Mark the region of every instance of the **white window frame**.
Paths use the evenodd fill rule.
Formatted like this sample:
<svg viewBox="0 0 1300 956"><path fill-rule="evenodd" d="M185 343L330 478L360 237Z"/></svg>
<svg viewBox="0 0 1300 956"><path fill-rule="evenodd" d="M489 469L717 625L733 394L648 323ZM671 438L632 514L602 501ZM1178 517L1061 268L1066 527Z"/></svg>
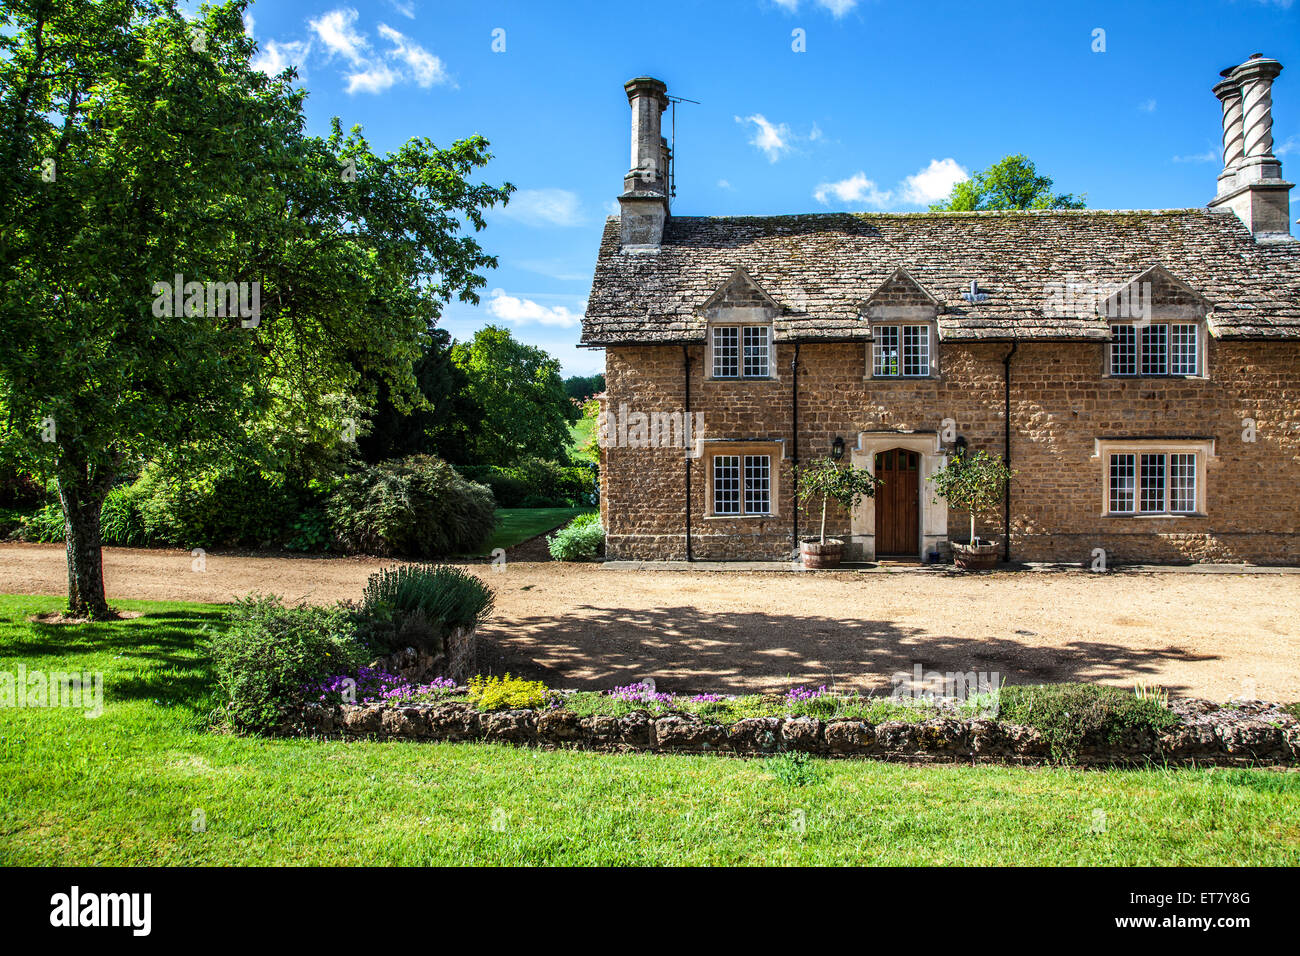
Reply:
<svg viewBox="0 0 1300 956"><path fill-rule="evenodd" d="M872 364L871 378L895 380L900 379L917 379L933 377L934 360L932 324L923 322L879 322L873 326L871 350ZM886 362L891 355L894 363ZM914 371L907 371L910 363ZM889 371L891 365L897 370Z"/></svg>
<svg viewBox="0 0 1300 956"><path fill-rule="evenodd" d="M1112 322L1106 374L1110 377L1125 378L1159 378L1202 377L1204 366L1204 325L1200 322L1169 319L1155 322ZM1160 347L1158 353L1154 347L1158 338Z"/></svg>
<svg viewBox="0 0 1300 956"><path fill-rule="evenodd" d="M745 495L741 460L743 456L736 454L719 454L711 457L712 513L719 516L738 516L743 514L742 508ZM725 469L725 474L720 474L721 469Z"/></svg>
<svg viewBox="0 0 1300 956"><path fill-rule="evenodd" d="M1213 440L1139 439L1097 439L1094 458L1100 460L1102 467L1102 516L1148 518L1202 517L1206 515L1206 466L1215 459Z"/></svg>
<svg viewBox="0 0 1300 956"><path fill-rule="evenodd" d="M779 485L780 463L784 457L784 444L778 441L705 442L706 488L706 517L711 520L766 518L779 516L780 489Z"/></svg>
<svg viewBox="0 0 1300 956"><path fill-rule="evenodd" d="M710 325L708 335L708 357L709 379L733 381L771 379L775 377L775 345L773 337L773 326L769 323L739 323L731 322ZM762 355L762 373L750 371L756 365L750 360ZM761 338L761 344L752 341ZM719 342L724 338L730 341Z"/></svg>

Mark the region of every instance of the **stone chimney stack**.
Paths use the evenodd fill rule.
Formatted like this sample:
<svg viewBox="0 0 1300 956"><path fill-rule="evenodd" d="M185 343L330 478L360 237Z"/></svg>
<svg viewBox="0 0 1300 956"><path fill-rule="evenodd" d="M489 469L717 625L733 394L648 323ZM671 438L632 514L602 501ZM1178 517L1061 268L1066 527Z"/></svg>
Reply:
<svg viewBox="0 0 1300 956"><path fill-rule="evenodd" d="M624 180L624 190L620 197L621 244L624 251L641 252L657 250L661 245L664 223L669 213L669 150L661 132L662 114L669 104L665 82L649 77L638 77L627 82L624 86L631 109L631 166Z"/></svg>
<svg viewBox="0 0 1300 956"><path fill-rule="evenodd" d="M1217 193L1209 208L1229 209L1239 216L1259 241L1290 239L1289 192L1293 184L1282 180L1280 160L1273 154L1271 86L1283 67L1278 61L1255 54L1242 65L1222 71L1223 80L1212 89L1222 104L1224 168L1219 176Z"/></svg>

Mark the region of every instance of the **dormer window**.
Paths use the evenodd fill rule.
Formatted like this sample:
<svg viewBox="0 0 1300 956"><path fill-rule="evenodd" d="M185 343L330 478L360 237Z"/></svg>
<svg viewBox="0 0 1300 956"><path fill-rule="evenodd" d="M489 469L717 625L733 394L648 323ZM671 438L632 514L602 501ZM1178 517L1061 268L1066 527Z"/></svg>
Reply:
<svg viewBox="0 0 1300 956"><path fill-rule="evenodd" d="M712 377L716 379L737 378L771 378L772 371L771 325L716 325L711 328Z"/></svg>
<svg viewBox="0 0 1300 956"><path fill-rule="evenodd" d="M1109 319L1111 334L1107 371L1111 377L1200 377L1205 375L1204 360L1207 333L1206 316L1213 305L1200 293L1156 264L1125 283L1098 304L1098 312Z"/></svg>
<svg viewBox="0 0 1300 956"><path fill-rule="evenodd" d="M873 330L873 377L927 377L931 374L930 326L926 324L910 324L906 325L876 325Z"/></svg>
<svg viewBox="0 0 1300 956"><path fill-rule="evenodd" d="M870 322L871 339L867 354L867 378L883 380L931 378L938 376L938 338L937 317L941 303L906 270L900 266L872 294L861 307L861 316Z"/></svg>
<svg viewBox="0 0 1300 956"><path fill-rule="evenodd" d="M1201 374L1200 326L1196 323L1117 323L1111 325L1110 374L1116 376L1196 376Z"/></svg>

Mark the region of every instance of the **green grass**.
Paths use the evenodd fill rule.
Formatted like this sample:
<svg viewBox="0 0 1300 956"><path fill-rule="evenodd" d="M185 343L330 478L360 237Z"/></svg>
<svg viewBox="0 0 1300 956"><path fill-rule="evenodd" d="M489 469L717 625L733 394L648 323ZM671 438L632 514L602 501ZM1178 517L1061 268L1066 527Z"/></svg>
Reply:
<svg viewBox="0 0 1300 956"><path fill-rule="evenodd" d="M507 549L543 533L556 529L578 515L596 510L589 508L516 508L497 510L498 526L482 554L487 555L497 548Z"/></svg>
<svg viewBox="0 0 1300 956"><path fill-rule="evenodd" d="M825 719L844 719L865 720L875 723L898 721L917 723L941 715L939 709L930 704L907 705L888 698L849 696L831 696L788 702L782 699L772 700L759 695L744 695L721 701L698 702L688 697L677 697L671 703L660 701L630 701L609 696L601 692L576 692L565 697L565 707L582 716L596 715L623 716L643 709L657 716L672 711L694 714L707 721L719 724L730 724L743 719L764 717L809 716Z"/></svg>
<svg viewBox="0 0 1300 956"><path fill-rule="evenodd" d="M576 462L583 461L598 461L597 455L587 448L588 444L596 433L597 423L596 418L581 418L578 422L568 425L570 438L568 449L569 456Z"/></svg>
<svg viewBox="0 0 1300 956"><path fill-rule="evenodd" d="M544 752L496 745L340 742L253 739L218 735L202 729L212 702L207 668L194 646L200 627L220 625L220 608L175 603L117 602L145 616L124 622L60 627L28 624L26 616L60 607L55 597L0 597L0 669L103 671L106 685L105 713L92 721L69 709L0 708L0 864L853 864L954 864L1201 865L1300 864L1300 775L1263 771L1083 771L1059 768L917 767L857 761L770 761L701 757ZM1092 833L1095 810L1105 811L1105 832ZM194 833L195 810L203 812L207 829Z"/></svg>

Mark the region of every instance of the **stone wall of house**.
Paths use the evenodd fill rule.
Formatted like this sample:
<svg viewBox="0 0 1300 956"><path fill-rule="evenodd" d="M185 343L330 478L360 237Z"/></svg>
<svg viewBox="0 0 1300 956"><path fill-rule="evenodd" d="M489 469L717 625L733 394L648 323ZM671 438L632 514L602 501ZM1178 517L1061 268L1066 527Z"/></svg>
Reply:
<svg viewBox="0 0 1300 956"><path fill-rule="evenodd" d="M1012 558L1089 565L1097 548L1106 550L1108 562L1240 561L1263 564L1300 562L1300 342L1225 342L1209 339L1206 379L1115 379L1102 376L1107 347L1099 343L1022 342L1012 361L1012 464L1018 473L1012 485ZM853 448L859 432L891 429L940 433L949 417L971 450L1003 451L1003 363L1009 344L945 342L938 348L938 379L884 381L867 379L867 345L860 343L805 344L800 348L798 457L804 462L826 454L837 435ZM777 380L712 382L704 377L704 346L689 346L691 408L703 414L705 448L715 440L779 442L777 516L769 518L717 518L706 515L706 456L691 459L692 543L696 559L780 559L793 555L791 370L794 345L777 346ZM604 448L601 474L608 557L615 559L685 558L685 453L681 447L622 447ZM1096 438L1213 437L1216 455L1206 466L1207 517L1101 517L1105 464L1094 456ZM606 358L607 408L645 414L683 412L686 393L681 345L609 347ZM968 537L966 515L949 510L949 531L957 541ZM980 535L999 539L1002 518L981 521ZM849 532L849 517L835 513L827 528L837 534ZM1255 420L1255 441L1243 441L1244 419ZM814 526L813 515L800 517L801 535Z"/></svg>

